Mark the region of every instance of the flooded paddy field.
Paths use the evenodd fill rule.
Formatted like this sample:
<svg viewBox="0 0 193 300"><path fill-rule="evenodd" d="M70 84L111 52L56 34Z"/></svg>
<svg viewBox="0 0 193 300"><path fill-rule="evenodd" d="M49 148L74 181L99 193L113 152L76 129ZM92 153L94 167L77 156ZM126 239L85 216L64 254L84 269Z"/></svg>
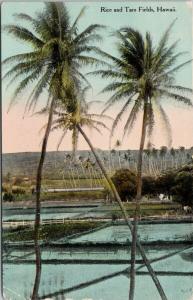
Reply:
<svg viewBox="0 0 193 300"><path fill-rule="evenodd" d="M66 299L81 300L85 299L100 300L124 300L128 298L129 282L130 254L130 245L128 245L131 238L129 231L125 225L111 226L105 228L88 233L66 239L55 241L57 247L53 244L41 248L42 270L39 293L40 299ZM141 243L149 241L149 245L144 245L145 251L169 299L182 300L190 300L193 294L193 249L192 245L193 239L193 223L175 224L139 224L139 232ZM34 250L33 246L24 248L5 243L3 258L4 262L3 277L5 299L30 299L33 288L36 267ZM154 284L145 267L139 252L137 252L136 263L137 274L136 287L136 300L155 300L160 299ZM116 242L125 242L122 245ZM105 242L103 247L101 242Z"/></svg>
<svg viewBox="0 0 193 300"><path fill-rule="evenodd" d="M78 207L61 207L53 208L43 207L41 210L41 220L60 219L82 218L97 217L103 217L107 216L108 212L106 212L96 211L98 207L88 206L82 206ZM10 209L4 209L3 212L3 221L33 221L35 218L35 209L33 208L25 208L23 209L14 208Z"/></svg>
<svg viewBox="0 0 193 300"><path fill-rule="evenodd" d="M41 298L46 296L52 299L65 299L67 298L81 300L85 298L98 300L102 299L107 300L123 300L127 299L129 284L129 263L122 262L123 258L128 260L130 256L129 250L125 249L116 250L110 249L90 249L86 251L82 250L62 249L55 252L53 248L42 252L42 276L39 294ZM146 248L149 259L162 258L162 260L155 261L152 265L170 299L189 300L193 292L192 281L193 277L192 258L192 248L181 247L165 248ZM33 283L35 276L35 258L33 253L20 251L14 251L8 255L14 256L10 259L7 256L4 266L4 293L7 299L29 299L33 288ZM158 295L151 278L148 274L146 268L140 260L140 255L137 255L137 284L136 299L142 300L159 299ZM166 253L171 255L165 259ZM143 296L139 291L144 291Z"/></svg>

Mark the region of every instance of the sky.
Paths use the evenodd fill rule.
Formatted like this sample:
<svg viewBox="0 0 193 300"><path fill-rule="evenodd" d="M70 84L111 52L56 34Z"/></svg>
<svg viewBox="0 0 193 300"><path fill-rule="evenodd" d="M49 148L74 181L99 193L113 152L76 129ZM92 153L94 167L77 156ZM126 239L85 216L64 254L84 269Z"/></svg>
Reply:
<svg viewBox="0 0 193 300"><path fill-rule="evenodd" d="M87 8L85 14L79 24L79 30L82 30L92 23L99 23L107 26L106 30L101 32L104 41L98 45L105 51L117 56L116 39L112 34L115 30L125 26L129 26L139 30L144 34L148 30L153 37L153 41L155 45L172 21L176 20L170 38L170 44L179 39L178 52L185 51L187 52L179 62L180 63L192 58L192 11L190 3L176 1L176 2L169 1L168 3L159 1L159 5L154 2L130 2L130 4L123 2L91 2L93 3L85 2ZM46 122L45 118L30 113L24 116L25 101L30 92L30 88L17 98L11 109L7 112L12 93L17 84L15 82L9 90L5 89L7 82L3 80L2 95L2 123L3 152L8 153L19 152L40 151L43 134L40 130ZM182 146L189 147L193 146L193 110L176 104L165 99L164 104L164 108L168 115L172 127L173 147L177 147ZM26 13L32 16L37 12L43 9L43 3L33 2L27 4L23 2L11 2L2 4L2 24L8 24L18 22L13 15L16 13ZM92 91L88 95L86 100L100 100L102 104L93 106L93 111L100 113L104 104L108 99L110 95L99 93L108 82L95 77L88 77L93 87ZM2 39L2 59L20 53L30 51L30 48L9 36L3 32ZM141 126L141 116L139 116L137 123L130 135L125 138L122 142L121 149L137 149L139 145ZM192 87L192 64L189 64L180 71L176 77L176 83L188 87ZM86 131L96 148L107 149L109 145L108 132L104 132L102 136L93 131ZM154 146L157 147L167 144L167 137L164 130L163 125L158 122L155 128L153 139ZM146 8L152 7L155 11L157 6L165 8L171 8L175 7L176 12L164 12L160 13L136 12L129 13L125 11L125 6L138 9L139 6ZM71 17L72 23L83 6L83 2L69 3L68 1L67 6ZM50 135L48 146L48 151L55 151L61 132L55 132ZM112 145L118 139L122 140L122 134L125 119L123 118L115 133ZM71 137L68 133L61 146L60 150L71 150ZM113 117L120 109L124 102L122 101L106 113ZM79 149L89 149L81 137L79 143ZM41 99L39 103L39 107L43 106L46 100L46 95L42 95ZM101 12L101 7L112 10L112 12ZM122 12L114 12L115 7L119 9L122 7ZM91 69L83 69L86 74ZM26 26L26 23L21 23Z"/></svg>

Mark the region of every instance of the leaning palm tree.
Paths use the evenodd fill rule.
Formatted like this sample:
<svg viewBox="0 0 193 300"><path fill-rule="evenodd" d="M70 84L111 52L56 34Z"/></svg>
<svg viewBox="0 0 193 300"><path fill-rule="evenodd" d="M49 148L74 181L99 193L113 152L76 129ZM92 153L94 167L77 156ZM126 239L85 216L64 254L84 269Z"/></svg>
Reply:
<svg viewBox="0 0 193 300"><path fill-rule="evenodd" d="M96 48L93 43L101 39L99 34L96 31L104 26L94 24L89 26L81 32L78 31L78 23L84 12L85 8L82 9L73 23L71 23L70 17L66 6L62 3L47 2L43 11L37 13L34 18L26 14L17 14L16 17L21 21L28 22L30 29L22 26L14 24L7 25L3 28L15 38L31 47L31 51L11 56L4 60L3 64L12 67L4 74L4 79L11 78L8 84L8 87L17 81L18 85L14 92L9 109L19 97L23 91L33 85L33 89L27 99L25 108L25 112L35 109L40 96L45 90L48 95L46 107L49 107L49 113L47 126L45 130L37 173L36 186L36 198L35 237L35 247L37 250L37 243L39 235L40 215L40 198L43 166L46 153L47 144L53 117L53 111L57 100L70 95L77 89L82 81L89 83L80 70L81 65L89 65L98 64L99 60L89 55ZM32 300L36 298L39 284L40 276L35 284ZM37 269L39 274L41 273L40 256L40 251L37 255L39 261Z"/></svg>
<svg viewBox="0 0 193 300"><path fill-rule="evenodd" d="M82 100L80 91L73 100L72 104L70 108L65 106L63 102L59 101L58 104L58 110L55 110L55 114L57 117L54 123L53 131L55 129L60 129L64 130L68 128L72 130L73 127L76 127L78 131L83 137L87 143L90 148L97 163L103 175L106 180L109 187L123 214L123 216L131 232L133 231L133 228L123 204L119 195L111 179L106 171L104 166L90 140L84 131L83 127L86 125L93 127L92 121L94 120L90 117L99 116L95 114L87 115L87 110L88 106L85 101ZM158 279L154 271L151 266L149 261L138 239L137 238L136 242L144 262L153 280L162 299L166 300L167 299ZM97 121L94 121L94 127L98 130L97 126L101 126L107 129L106 125L101 122ZM45 113L46 111L45 109L39 113Z"/></svg>
<svg viewBox="0 0 193 300"><path fill-rule="evenodd" d="M171 45L168 45L169 34L173 23L166 31L157 45L153 45L151 35L147 32L144 38L139 31L128 27L122 29L115 33L118 40L118 45L119 57L115 57L102 51L99 51L100 55L110 61L114 67L111 70L105 69L92 72L92 74L101 76L112 80L103 90L103 92L112 92L112 95L106 104L104 111L108 109L114 104L121 100L125 99L125 103L116 117L112 127L111 135L113 135L114 131L122 116L126 113L128 108L132 106L131 111L128 116L124 129L124 135L129 133L133 127L137 118L139 112L143 111L143 116L140 145L138 156L137 179L136 209L133 236L131 260L132 260L131 269L130 294L130 299L134 299L135 275L135 255L136 249L137 221L139 212L142 187L142 172L143 152L146 135L151 137L155 121L154 106L164 118L167 126L168 120L162 105L163 100L168 99L183 103L190 106L192 105L190 97L192 94L192 89L186 88L182 86L175 84L175 77L176 72L188 64L191 60L186 61L177 65L177 60L184 52L176 53L177 41Z"/></svg>

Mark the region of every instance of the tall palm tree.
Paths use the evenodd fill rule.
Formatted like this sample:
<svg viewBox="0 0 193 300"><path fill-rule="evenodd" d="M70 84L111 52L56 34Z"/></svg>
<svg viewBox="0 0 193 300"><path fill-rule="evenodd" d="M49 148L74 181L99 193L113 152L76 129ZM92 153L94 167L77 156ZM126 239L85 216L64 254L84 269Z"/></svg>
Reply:
<svg viewBox="0 0 193 300"><path fill-rule="evenodd" d="M54 120L54 125L53 129L60 129L64 130L67 128L72 129L75 125L79 132L83 137L89 146L98 165L103 175L107 182L109 187L123 214L123 216L131 232L133 232L133 228L123 204L119 195L111 179L106 171L104 166L102 162L92 144L90 140L84 131L82 127L89 126L93 127L92 123L96 123L95 130L98 126L102 126L103 128L107 129L106 125L99 121L96 121L91 118L91 115L93 118L93 114L89 115L87 112L87 107L86 102L83 101L81 97L81 91L76 98L76 102L74 102L73 107L70 111L64 106L62 102L58 103L59 107L58 108L58 112L56 109L54 113L57 117L55 121ZM148 260L144 251L138 239L136 239L136 242L142 257L147 268L155 284L162 299L166 300L167 299L158 279L150 264L149 260ZM94 114L95 117L99 115Z"/></svg>
<svg viewBox="0 0 193 300"><path fill-rule="evenodd" d="M38 274L41 274L40 252L36 249L39 235L40 215L40 198L42 175L43 166L46 153L47 144L53 118L53 114L55 103L58 99L63 99L70 95L71 101L72 102L74 92L79 86L82 81L87 82L85 76L81 73L80 69L82 65L89 65L98 64L99 60L87 54L97 49L93 44L101 39L99 34L97 34L98 29L104 28L101 25L95 24L89 26L81 32L78 31L78 24L80 19L84 13L85 8L82 9L73 23L71 23L70 17L66 6L62 3L47 2L43 11L37 13L34 18L29 15L22 13L15 15L19 20L28 22L30 29L16 24L4 25L4 29L15 38L31 47L31 51L11 56L4 60L4 65L11 65L11 68L4 74L4 79L11 77L8 86L9 88L16 80L18 84L13 94L10 106L16 101L22 92L32 85L33 89L27 99L25 112L35 109L38 100L40 96L46 90L48 94L48 98L46 106L49 108L49 113L47 126L45 130L37 173L36 184L36 199L35 238L35 247L39 263L37 263ZM39 275L35 284L32 299L36 299L39 285L40 277ZM70 104L66 103L67 107Z"/></svg>
<svg viewBox="0 0 193 300"><path fill-rule="evenodd" d="M189 63L191 60L176 65L177 60L183 53L176 53L177 41L171 45L168 45L169 34L173 23L166 31L157 45L153 45L152 38L148 31L144 38L139 31L128 27L123 28L116 32L119 57L115 57L100 50L100 55L110 61L113 65L112 69L105 69L92 72L92 74L101 76L112 80L103 90L103 92L112 92L113 94L107 102L104 111L108 109L114 104L121 100L125 99L125 102L117 116L112 127L112 135L122 116L126 113L128 108L132 106L131 112L129 114L124 129L124 135L129 133L136 121L138 113L142 111L143 115L140 144L138 156L137 179L137 185L136 208L133 237L131 260L132 259L130 289L130 299L134 299L135 277L135 257L136 247L137 223L139 212L142 187L142 174L143 152L146 134L151 137L154 125L154 105L156 104L160 114L167 116L161 104L163 100L168 99L183 103L190 106L192 105L191 99L188 95L192 94L192 89L187 88L175 84L175 77L176 72Z"/></svg>

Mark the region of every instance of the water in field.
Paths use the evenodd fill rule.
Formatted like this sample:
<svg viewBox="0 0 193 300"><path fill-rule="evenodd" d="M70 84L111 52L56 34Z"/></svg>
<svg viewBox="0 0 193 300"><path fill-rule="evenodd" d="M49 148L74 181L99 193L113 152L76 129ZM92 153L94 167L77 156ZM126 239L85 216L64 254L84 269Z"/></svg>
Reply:
<svg viewBox="0 0 193 300"><path fill-rule="evenodd" d="M60 219L83 218L88 217L86 218L99 217L105 217L106 213L100 212L93 212L93 208L92 206L85 209L85 207L71 208L62 207L56 208L42 208L41 211L41 219L43 220L56 219ZM26 208L28 209L4 209L3 214L3 221L13 221L34 220L35 216L35 210L30 208Z"/></svg>
<svg viewBox="0 0 193 300"><path fill-rule="evenodd" d="M86 261L88 258L88 253L71 253L71 258L69 258L70 252L62 256L72 260L75 256L83 261L81 262L63 263L60 255L50 249L53 255L49 256L49 252L43 253L42 278L39 292L40 296L47 295L53 299L62 299L62 295L75 300L90 299L101 300L99 299L110 300L123 300L127 299L129 282L128 273L127 269L129 265L127 262L118 264L117 260L121 258L118 253L116 263L112 263L103 262L94 263L94 257L92 263ZM193 288L192 284L193 276L188 273L193 271L191 258L192 256L192 248L185 250L174 247L170 252L182 251L173 256L162 261L154 263L153 266L156 271L167 271L168 274L160 274L159 278L167 294L169 299L189 300L193 292ZM4 265L4 292L7 299L29 299L33 286L33 281L35 274L35 265L26 252L22 262L17 263L18 258L11 263L10 261ZM141 300L159 299L157 292L151 279L146 272L146 267L141 268L137 277L136 299ZM95 254L103 260L108 258L108 248L105 253L100 247ZM156 257L161 257L165 253L164 249L156 249ZM129 253L125 249L122 253L124 257L129 257ZM151 258L151 252L153 253L155 249L151 248L147 256ZM170 275L171 271L176 273L176 275ZM141 267L142 263L138 263L137 267ZM23 255L20 251L18 254ZM55 262L52 261L55 257Z"/></svg>
<svg viewBox="0 0 193 300"><path fill-rule="evenodd" d="M61 243L60 247L48 246L42 249L42 271L39 292L39 296L47 299L98 300L124 300L128 299L129 282L128 269L130 265L130 249L128 245L120 246L84 246L84 241L113 241L115 236L122 241L129 235L126 226L111 226L89 234L85 234L73 240L73 246L67 246ZM140 225L140 235L145 237L151 241L170 241L170 245L152 245L144 246L147 255L149 259L153 260L152 265L162 285L169 300L190 300L193 296L193 249L192 244L182 243L182 240L187 241L185 236L189 236L190 242L193 231L193 224L184 224L152 224ZM4 254L3 282L5 298L7 300L29 299L32 292L35 275L35 257L33 248L20 249L13 247L6 247ZM138 251L136 259L137 265L136 292L135 300L159 300L160 298L152 280L148 274ZM76 241L82 241L82 246L76 247ZM181 242L174 245L174 242Z"/></svg>
<svg viewBox="0 0 193 300"><path fill-rule="evenodd" d="M177 224L139 224L138 229L138 234L141 240L149 242L162 241L181 241L188 240L193 241L193 223L185 223ZM131 234L129 228L125 225L116 225L114 226L110 226L106 228L90 233L82 235L76 238L72 238L72 242L77 242L81 243L88 242L102 242L104 243L109 242L113 243L114 242L122 242L131 241ZM64 241L60 238L60 242Z"/></svg>

